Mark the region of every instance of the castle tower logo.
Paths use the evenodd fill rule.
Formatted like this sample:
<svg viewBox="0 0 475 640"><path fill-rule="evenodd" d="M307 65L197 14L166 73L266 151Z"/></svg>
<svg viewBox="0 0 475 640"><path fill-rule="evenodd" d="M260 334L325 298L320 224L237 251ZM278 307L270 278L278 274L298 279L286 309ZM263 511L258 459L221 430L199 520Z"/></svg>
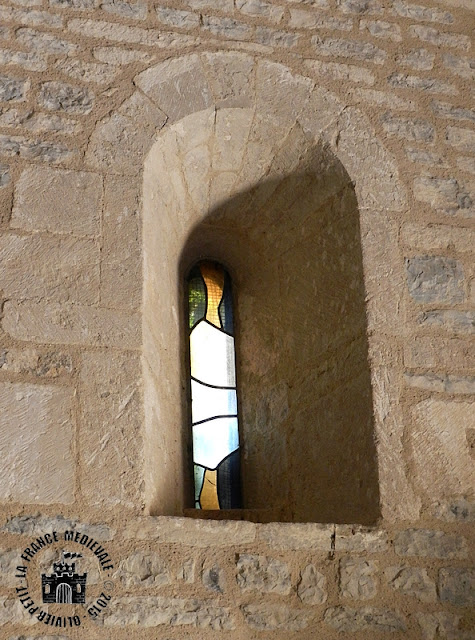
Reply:
<svg viewBox="0 0 475 640"><path fill-rule="evenodd" d="M72 560L82 558L82 554L74 552L62 551L62 562L53 563L53 573L49 575L41 574L42 592L42 597L43 603L72 604L84 604L86 601L86 586L87 572L80 575L76 572L76 562L67 562Z"/></svg>

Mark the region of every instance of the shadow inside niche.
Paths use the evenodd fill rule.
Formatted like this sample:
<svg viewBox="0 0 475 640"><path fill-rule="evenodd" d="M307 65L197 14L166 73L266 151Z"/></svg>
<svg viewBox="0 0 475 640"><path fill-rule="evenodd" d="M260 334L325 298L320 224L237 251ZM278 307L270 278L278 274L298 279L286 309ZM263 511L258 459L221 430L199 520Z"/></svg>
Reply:
<svg viewBox="0 0 475 640"><path fill-rule="evenodd" d="M233 280L236 327L237 370L242 450L241 466L244 509L257 510L259 520L374 524L380 516L379 491L366 326L365 297L358 206L353 186L343 166L328 150L318 147L301 159L296 173L263 180L214 209L191 231L181 256L178 280L183 283L190 267L201 258L213 258L227 267ZM188 378L188 364L183 356L183 380ZM184 445L190 460L190 439ZM188 351L183 337L182 354ZM193 505L190 489L187 505Z"/></svg>

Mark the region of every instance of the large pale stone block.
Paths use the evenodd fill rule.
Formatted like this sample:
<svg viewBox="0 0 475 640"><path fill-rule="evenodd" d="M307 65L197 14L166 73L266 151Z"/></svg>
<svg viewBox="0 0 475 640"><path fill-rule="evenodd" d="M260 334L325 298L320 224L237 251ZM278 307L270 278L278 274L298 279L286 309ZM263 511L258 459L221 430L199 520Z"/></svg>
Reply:
<svg viewBox="0 0 475 640"><path fill-rule="evenodd" d="M163 62L143 72L135 78L135 82L164 112L168 117L168 122L174 122L191 113L208 108L212 103L212 96L199 57L195 54L176 59Z"/></svg>
<svg viewBox="0 0 475 640"><path fill-rule="evenodd" d="M234 52L203 53L202 58L205 64L205 68L216 102L216 106L235 107L251 107L254 102L255 91L254 58L242 53Z"/></svg>
<svg viewBox="0 0 475 640"><path fill-rule="evenodd" d="M16 501L29 504L36 503L48 504L61 503L71 503L74 497L73 426L72 420L73 398L72 390L64 387L41 386L19 383L0 383L0 405L2 409L0 416L0 450L2 454L2 463L0 471L0 498L6 501Z"/></svg>
<svg viewBox="0 0 475 640"><path fill-rule="evenodd" d="M298 631L308 626L307 617L304 611L289 608L285 605L259 604L249 604L242 607L242 610L247 623L250 627L259 631L268 631L280 629L290 631Z"/></svg>
<svg viewBox="0 0 475 640"><path fill-rule="evenodd" d="M138 310L140 306L142 295L141 225L140 210L139 185L128 179L117 176L108 176L105 180L103 225L103 242L101 254L101 303L108 308Z"/></svg>
<svg viewBox="0 0 475 640"><path fill-rule="evenodd" d="M359 632L403 632L407 629L404 619L399 612L373 607L366 607L359 609L353 609L349 607L338 607L330 608L325 611L324 618L325 623L336 629L339 633L344 632L350 633Z"/></svg>
<svg viewBox="0 0 475 640"><path fill-rule="evenodd" d="M239 521L213 521L173 517L148 517L135 519L126 526L124 533L125 539L150 540L156 540L162 543L183 544L188 546L203 547L223 547L237 545L247 545L255 541L257 525L251 522Z"/></svg>
<svg viewBox="0 0 475 640"><path fill-rule="evenodd" d="M375 597L378 589L378 581L375 575L377 573L378 567L374 561L369 561L362 558L345 557L340 560L340 593L343 598L347 598L359 600L367 600Z"/></svg>
<svg viewBox="0 0 475 640"><path fill-rule="evenodd" d="M331 540L334 528L330 525L309 523L287 524L289 523L272 523L263 525L259 528L259 539L265 542L274 549L285 550L290 550L305 549L330 553L331 549Z"/></svg>
<svg viewBox="0 0 475 640"><path fill-rule="evenodd" d="M462 558L467 557L467 541L461 536L447 534L442 531L437 531L426 529L408 529L398 533L395 538L395 550L397 555L402 556L434 557L437 558Z"/></svg>
<svg viewBox="0 0 475 640"><path fill-rule="evenodd" d="M143 485L142 476L143 456L141 430L142 420L140 378L140 360L135 354L114 352L84 353L80 375L80 421L79 426L81 437L81 486L87 504L111 507L117 505L137 510L141 507Z"/></svg>
<svg viewBox="0 0 475 640"><path fill-rule="evenodd" d="M8 301L4 304L3 329L16 339L41 343L66 344L76 344L102 346L110 346L122 349L137 349L140 344L140 315L128 312L81 305L50 303L16 303Z"/></svg>
<svg viewBox="0 0 475 640"><path fill-rule="evenodd" d="M13 228L31 231L49 231L53 233L71 233L75 235L96 235L99 231L102 196L102 180L97 174L56 169L31 167L23 171L17 184L11 224Z"/></svg>
<svg viewBox="0 0 475 640"><path fill-rule="evenodd" d="M65 302L92 304L99 300L99 246L91 239L54 235L48 236L35 234L31 236L21 236L14 234L6 234L0 238L0 261L2 265L2 289L6 297L20 301L25 300Z"/></svg>
<svg viewBox="0 0 475 640"><path fill-rule="evenodd" d="M469 402L454 402L430 399L419 403L412 410L413 423L409 435L413 453L414 485L420 487L427 497L432 501L456 495L468 494L472 491L475 478L472 462L467 445L465 430L474 424L473 404Z"/></svg>

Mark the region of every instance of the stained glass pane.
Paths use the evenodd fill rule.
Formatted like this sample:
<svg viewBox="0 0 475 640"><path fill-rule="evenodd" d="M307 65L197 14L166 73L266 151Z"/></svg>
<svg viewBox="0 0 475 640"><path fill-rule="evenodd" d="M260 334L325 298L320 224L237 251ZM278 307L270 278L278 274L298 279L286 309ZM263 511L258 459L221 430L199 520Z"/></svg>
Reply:
<svg viewBox="0 0 475 640"><path fill-rule="evenodd" d="M192 403L192 429L195 493L195 504L197 508L209 509L226 508L238 508L240 504L239 453L239 431L238 427L231 283L229 276L221 265L208 261L202 261L191 271L188 281L191 389Z"/></svg>

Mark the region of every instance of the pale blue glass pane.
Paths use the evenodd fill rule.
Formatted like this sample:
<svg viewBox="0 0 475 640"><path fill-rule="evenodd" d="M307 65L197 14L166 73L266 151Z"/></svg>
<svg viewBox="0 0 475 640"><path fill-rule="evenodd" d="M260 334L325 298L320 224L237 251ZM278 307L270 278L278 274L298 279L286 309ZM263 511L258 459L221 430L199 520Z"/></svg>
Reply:
<svg viewBox="0 0 475 640"><path fill-rule="evenodd" d="M222 415L237 415L237 404L236 391L231 389L221 389L211 388L192 380L191 383L192 409L192 421L193 423L208 419L215 416Z"/></svg>
<svg viewBox="0 0 475 640"><path fill-rule="evenodd" d="M218 418L220 419L211 420L192 427L193 431L193 453L194 463L212 469L216 468L220 461L239 447L239 439L237 418Z"/></svg>
<svg viewBox="0 0 475 640"><path fill-rule="evenodd" d="M234 339L217 328L205 321L201 321L195 326L190 335L191 376L204 383L216 386L227 387L235 387Z"/></svg>
<svg viewBox="0 0 475 640"><path fill-rule="evenodd" d="M203 481L205 470L204 468L195 464L194 467L194 475L195 497L195 503L199 503L201 489L203 484Z"/></svg>

